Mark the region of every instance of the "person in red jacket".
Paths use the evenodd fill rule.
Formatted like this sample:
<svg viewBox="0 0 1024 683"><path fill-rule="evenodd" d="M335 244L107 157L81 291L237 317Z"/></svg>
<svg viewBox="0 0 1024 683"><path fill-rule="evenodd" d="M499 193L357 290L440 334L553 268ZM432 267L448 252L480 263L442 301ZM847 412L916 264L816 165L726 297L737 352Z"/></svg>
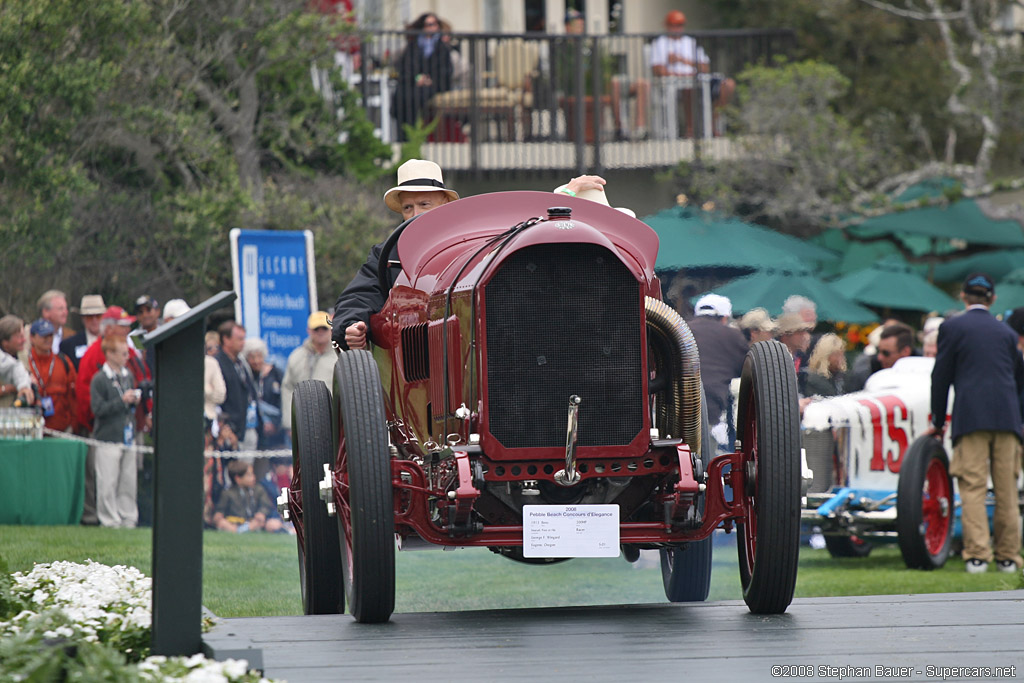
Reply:
<svg viewBox="0 0 1024 683"><path fill-rule="evenodd" d="M35 380L38 390L38 404L45 419L45 426L56 431L70 431L75 420L75 409L76 373L73 363L62 352L52 353L52 345L55 329L51 321L41 318L30 325L30 348L26 363L28 371Z"/></svg>
<svg viewBox="0 0 1024 683"><path fill-rule="evenodd" d="M126 340L136 317L129 315L122 307L110 306L102 316L100 326L100 337L86 351L79 364L76 396L77 400L77 430L87 436L93 428L93 415L91 407L90 383L105 361L105 355L101 347L102 339L112 335ZM144 360L134 347L129 344L130 356L125 366L133 373L137 386L144 381L151 382L152 378ZM140 403L137 411L137 434L145 430L149 405L147 400L147 405Z"/></svg>

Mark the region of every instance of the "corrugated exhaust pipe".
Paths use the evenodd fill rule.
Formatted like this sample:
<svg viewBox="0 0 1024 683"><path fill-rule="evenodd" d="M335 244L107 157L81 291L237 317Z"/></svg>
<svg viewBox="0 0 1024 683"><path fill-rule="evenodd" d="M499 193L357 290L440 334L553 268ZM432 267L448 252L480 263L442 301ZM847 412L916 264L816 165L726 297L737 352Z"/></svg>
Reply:
<svg viewBox="0 0 1024 683"><path fill-rule="evenodd" d="M664 398L656 403L656 426L663 427L672 437L681 437L691 450L705 458L710 454L702 454L701 399L701 383L699 355L695 340L687 324L675 310L661 300L646 297L646 318L652 365L660 375L668 375L668 386L658 388L657 393Z"/></svg>

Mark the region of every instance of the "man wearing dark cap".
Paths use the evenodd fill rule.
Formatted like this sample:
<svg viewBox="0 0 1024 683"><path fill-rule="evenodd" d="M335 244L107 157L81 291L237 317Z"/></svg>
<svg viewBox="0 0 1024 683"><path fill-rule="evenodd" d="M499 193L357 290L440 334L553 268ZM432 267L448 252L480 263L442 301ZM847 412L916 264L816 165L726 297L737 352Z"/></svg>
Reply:
<svg viewBox="0 0 1024 683"><path fill-rule="evenodd" d="M160 322L161 313L159 302L149 295L143 294L135 300L134 313L138 322L138 327L131 333L132 335L145 334L154 330ZM150 374L154 374L155 366L155 348L151 346L145 350L145 358Z"/></svg>
<svg viewBox="0 0 1024 683"><path fill-rule="evenodd" d="M45 426L52 430L70 432L75 419L76 401L75 390L76 384L76 370L70 360L62 352L52 353L52 339L56 329L50 321L40 318L30 325L30 348L26 361L27 369L31 374L38 389L38 405L45 420Z"/></svg>
<svg viewBox="0 0 1024 683"><path fill-rule="evenodd" d="M945 428L949 390L953 386L952 436L955 451L949 473L957 477L962 506L963 556L968 574L984 573L993 557L1000 572L1016 573L1022 565L1017 486L1022 430L1020 395L1024 385L1024 361L1018 346L1018 335L990 314L989 308L996 299L992 277L984 273L972 273L965 281L960 295L967 311L943 322L938 331L937 353L932 373L931 408L933 426L929 433L940 438ZM989 545L989 527L985 501L988 479L991 474L995 497L995 510L993 518L994 551Z"/></svg>

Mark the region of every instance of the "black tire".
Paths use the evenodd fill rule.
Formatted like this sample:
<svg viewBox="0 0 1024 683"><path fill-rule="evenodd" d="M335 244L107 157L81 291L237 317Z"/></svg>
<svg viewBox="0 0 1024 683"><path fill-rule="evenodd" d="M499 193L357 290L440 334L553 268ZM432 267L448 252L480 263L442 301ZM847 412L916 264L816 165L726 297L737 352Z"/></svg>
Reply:
<svg viewBox="0 0 1024 683"><path fill-rule="evenodd" d="M913 569L932 570L943 566L951 553L955 509L952 480L949 474L949 460L942 443L936 438L926 435L915 440L907 450L901 462L897 492L897 522L898 542L906 567Z"/></svg>
<svg viewBox="0 0 1024 683"><path fill-rule="evenodd" d="M703 540L689 543L686 548L660 549L660 557L664 588L667 599L671 602L706 602L710 589L712 566L712 537ZM705 470L715 451L714 441L711 437L706 398L701 387L701 450L699 454L703 462ZM703 512L703 497L700 506Z"/></svg>
<svg viewBox="0 0 1024 683"><path fill-rule="evenodd" d="M849 536L825 536L824 538L827 550L833 558L861 558L866 557L870 554L873 547L870 543L853 534Z"/></svg>
<svg viewBox="0 0 1024 683"><path fill-rule="evenodd" d="M300 490L301 510L291 509L291 516L297 528L298 550L302 600L304 614L338 614L344 612L344 594L342 590L339 542L325 504L319 497L319 482L323 476L323 465L333 463L334 455L331 416L331 398L324 383L318 380L308 380L299 383L294 390L291 407L292 423L293 474L293 487Z"/></svg>
<svg viewBox="0 0 1024 683"><path fill-rule="evenodd" d="M752 511L748 522L738 524L738 551L743 595L750 611L756 614L782 614L793 600L798 564L800 525L800 434L797 386L793 360L787 349L777 341L764 341L752 346L743 365L739 396L737 434L743 456L743 487L733 486L735 496L744 498Z"/></svg>
<svg viewBox="0 0 1024 683"><path fill-rule="evenodd" d="M335 368L335 399L339 445L336 469L347 486L338 502L338 524L343 578L350 611L359 623L378 623L387 621L394 609L395 587L395 543L393 497L390 457L382 389L377 366L370 351L354 350L341 354Z"/></svg>

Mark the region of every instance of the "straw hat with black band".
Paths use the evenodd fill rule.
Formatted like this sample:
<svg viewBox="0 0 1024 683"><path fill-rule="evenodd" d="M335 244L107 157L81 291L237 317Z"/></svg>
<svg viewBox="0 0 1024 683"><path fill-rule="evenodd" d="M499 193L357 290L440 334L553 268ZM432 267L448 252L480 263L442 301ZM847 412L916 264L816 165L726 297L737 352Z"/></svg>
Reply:
<svg viewBox="0 0 1024 683"><path fill-rule="evenodd" d="M400 193L405 192L444 192L451 202L459 199L458 193L448 188L444 185L441 168L435 162L417 159L411 159L399 167L397 173L397 185L388 190L384 196L384 202L389 208L398 213L402 213Z"/></svg>

